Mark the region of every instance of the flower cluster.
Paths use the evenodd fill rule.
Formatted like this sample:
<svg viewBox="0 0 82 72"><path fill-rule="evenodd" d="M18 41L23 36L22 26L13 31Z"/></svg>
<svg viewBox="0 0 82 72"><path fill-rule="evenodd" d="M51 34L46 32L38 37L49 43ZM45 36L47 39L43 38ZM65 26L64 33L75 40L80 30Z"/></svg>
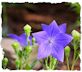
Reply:
<svg viewBox="0 0 82 72"><path fill-rule="evenodd" d="M16 40L16 42L12 44L12 46L14 49L17 56L17 59L15 60L16 68L19 69L33 69L33 67L36 62L38 60L42 59L44 60L44 64L42 65L46 66L46 69L55 69L57 64L57 61L63 62L64 60L64 50L65 52L66 60L68 69L69 69L73 70L74 68L75 62L78 60L79 56L79 51L77 51L79 47L80 41L80 33L75 30L72 31L72 37L71 35L66 33L66 24L64 23L58 26L58 25L54 19L49 25L45 24L41 24L42 28L42 31L37 32L33 33L32 32L33 38L31 35L31 26L28 25L28 24L24 26L24 32L26 33L24 33L19 36L18 36L14 34L8 34L8 37L12 38ZM32 52L32 48L34 47L35 43L37 43L39 48L38 49L37 59L36 61L33 62L32 65L29 65L28 62L27 62L31 52ZM71 50L69 46L67 45L71 42L73 44L74 50L74 56L72 65L71 63L69 63L70 51ZM7 65L8 61L9 60L5 57L3 60L3 68L5 69ZM21 51L19 48L19 43L23 48Z"/></svg>

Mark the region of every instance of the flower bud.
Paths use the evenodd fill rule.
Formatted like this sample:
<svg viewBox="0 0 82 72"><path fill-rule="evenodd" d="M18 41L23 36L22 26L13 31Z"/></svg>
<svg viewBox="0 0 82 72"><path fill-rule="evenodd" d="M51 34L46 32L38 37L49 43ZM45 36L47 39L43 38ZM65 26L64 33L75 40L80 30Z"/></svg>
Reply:
<svg viewBox="0 0 82 72"><path fill-rule="evenodd" d="M8 63L8 58L4 57L6 58L3 58L3 66L5 69Z"/></svg>
<svg viewBox="0 0 82 72"><path fill-rule="evenodd" d="M24 30L27 36L29 36L31 31L31 26L27 24L27 25L24 26Z"/></svg>
<svg viewBox="0 0 82 72"><path fill-rule="evenodd" d="M32 47L30 46L26 46L25 49L27 53L30 53L32 51Z"/></svg>
<svg viewBox="0 0 82 72"><path fill-rule="evenodd" d="M12 46L17 54L19 51L19 43L18 42L14 42L12 45Z"/></svg>
<svg viewBox="0 0 82 72"><path fill-rule="evenodd" d="M78 31L74 30L72 31L72 35L75 40L79 40L80 38L80 33Z"/></svg>
<svg viewBox="0 0 82 72"><path fill-rule="evenodd" d="M65 53L66 57L69 57L70 53L70 48L71 47L67 46L65 48Z"/></svg>
<svg viewBox="0 0 82 72"><path fill-rule="evenodd" d="M18 49L19 47L19 43L18 42L14 42L12 45L12 46L14 49Z"/></svg>
<svg viewBox="0 0 82 72"><path fill-rule="evenodd" d="M16 68L19 69L21 64L20 60L18 59L16 59L15 64L16 64Z"/></svg>

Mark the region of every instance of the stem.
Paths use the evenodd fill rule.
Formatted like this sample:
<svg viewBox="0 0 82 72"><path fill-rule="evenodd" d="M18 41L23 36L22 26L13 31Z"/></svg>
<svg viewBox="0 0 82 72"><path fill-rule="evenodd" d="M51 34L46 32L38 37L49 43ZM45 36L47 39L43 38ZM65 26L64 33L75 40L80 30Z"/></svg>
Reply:
<svg viewBox="0 0 82 72"><path fill-rule="evenodd" d="M74 48L74 54L72 63L71 70L74 70L74 66L75 56L76 50Z"/></svg>
<svg viewBox="0 0 82 72"><path fill-rule="evenodd" d="M51 70L49 69L54 70L55 67L56 69L57 61L57 60L51 56L49 56L50 60L49 65L48 64L48 56L45 60L45 65L47 70Z"/></svg>
<svg viewBox="0 0 82 72"><path fill-rule="evenodd" d="M74 61L72 65L71 70L74 70L74 66L77 61L79 57L79 53L78 55Z"/></svg>
<svg viewBox="0 0 82 72"><path fill-rule="evenodd" d="M28 54L26 58L22 58L24 59L23 62L23 68L25 68L28 63L28 60L29 56Z"/></svg>
<svg viewBox="0 0 82 72"><path fill-rule="evenodd" d="M74 54L72 62L71 70L75 69L74 68L74 66L75 54L76 52L75 41L73 41L74 47Z"/></svg>
<svg viewBox="0 0 82 72"><path fill-rule="evenodd" d="M52 56L50 56L50 62L49 69L53 68L52 67Z"/></svg>
<svg viewBox="0 0 82 72"><path fill-rule="evenodd" d="M74 66L75 64L73 62L71 69L72 70L74 70Z"/></svg>
<svg viewBox="0 0 82 72"><path fill-rule="evenodd" d="M47 71L49 69L48 64L48 56L45 60L45 64Z"/></svg>
<svg viewBox="0 0 82 72"><path fill-rule="evenodd" d="M3 69L6 69L6 66L3 66Z"/></svg>
<svg viewBox="0 0 82 72"><path fill-rule="evenodd" d="M55 67L56 69L57 61L57 60L53 58L52 59L53 63L52 64L52 69L53 71Z"/></svg>
<svg viewBox="0 0 82 72"><path fill-rule="evenodd" d="M70 70L69 63L68 56L66 59L67 63L67 67L69 71Z"/></svg>

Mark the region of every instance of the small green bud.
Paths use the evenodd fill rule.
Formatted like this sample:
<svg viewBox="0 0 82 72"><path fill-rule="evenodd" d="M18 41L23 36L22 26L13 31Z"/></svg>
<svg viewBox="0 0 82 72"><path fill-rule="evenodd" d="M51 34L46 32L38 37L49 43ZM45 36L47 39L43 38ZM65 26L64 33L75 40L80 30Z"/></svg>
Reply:
<svg viewBox="0 0 82 72"><path fill-rule="evenodd" d="M27 53L30 53L32 51L32 47L30 46L26 46L25 49Z"/></svg>
<svg viewBox="0 0 82 72"><path fill-rule="evenodd" d="M65 53L66 57L69 57L70 53L70 48L71 47L67 46L65 48Z"/></svg>
<svg viewBox="0 0 82 72"><path fill-rule="evenodd" d="M12 46L14 49L16 53L17 55L19 51L19 43L18 42L14 42L12 45Z"/></svg>
<svg viewBox="0 0 82 72"><path fill-rule="evenodd" d="M16 59L15 62L17 70L18 69L20 68L21 63L19 59Z"/></svg>
<svg viewBox="0 0 82 72"><path fill-rule="evenodd" d="M19 47L19 43L18 42L14 42L12 45L12 46L14 49L18 49Z"/></svg>
<svg viewBox="0 0 82 72"><path fill-rule="evenodd" d="M8 63L8 58L4 57L6 58L3 58L3 63L2 61L3 65L4 69L5 69Z"/></svg>
<svg viewBox="0 0 82 72"><path fill-rule="evenodd" d="M79 40L80 38L80 33L78 31L74 30L72 31L72 35L75 40Z"/></svg>
<svg viewBox="0 0 82 72"><path fill-rule="evenodd" d="M29 36L31 31L31 26L27 24L27 25L24 26L24 30L27 36Z"/></svg>
<svg viewBox="0 0 82 72"><path fill-rule="evenodd" d="M33 36L32 41L33 45L34 44L36 40L35 39Z"/></svg>

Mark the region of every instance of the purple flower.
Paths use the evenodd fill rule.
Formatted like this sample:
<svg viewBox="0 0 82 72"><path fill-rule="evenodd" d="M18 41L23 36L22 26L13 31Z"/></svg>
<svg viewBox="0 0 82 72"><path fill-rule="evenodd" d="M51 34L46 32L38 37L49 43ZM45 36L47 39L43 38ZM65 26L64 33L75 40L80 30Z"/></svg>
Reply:
<svg viewBox="0 0 82 72"><path fill-rule="evenodd" d="M12 38L19 42L22 47L24 47L28 45L27 40L26 34L24 33L22 34L19 36L18 36L15 34L8 34L8 37ZM28 38L31 40L31 37Z"/></svg>
<svg viewBox="0 0 82 72"><path fill-rule="evenodd" d="M66 44L69 44L72 40L72 36L65 33L66 31L66 24L63 24L59 26L57 24L54 20L50 25L48 25L42 24L42 29L44 30L39 32L33 33L33 37L34 36L36 40L39 45L38 54L38 59L46 58L47 57L51 55L58 60L62 62L63 62L64 56L64 47L68 45Z"/></svg>

